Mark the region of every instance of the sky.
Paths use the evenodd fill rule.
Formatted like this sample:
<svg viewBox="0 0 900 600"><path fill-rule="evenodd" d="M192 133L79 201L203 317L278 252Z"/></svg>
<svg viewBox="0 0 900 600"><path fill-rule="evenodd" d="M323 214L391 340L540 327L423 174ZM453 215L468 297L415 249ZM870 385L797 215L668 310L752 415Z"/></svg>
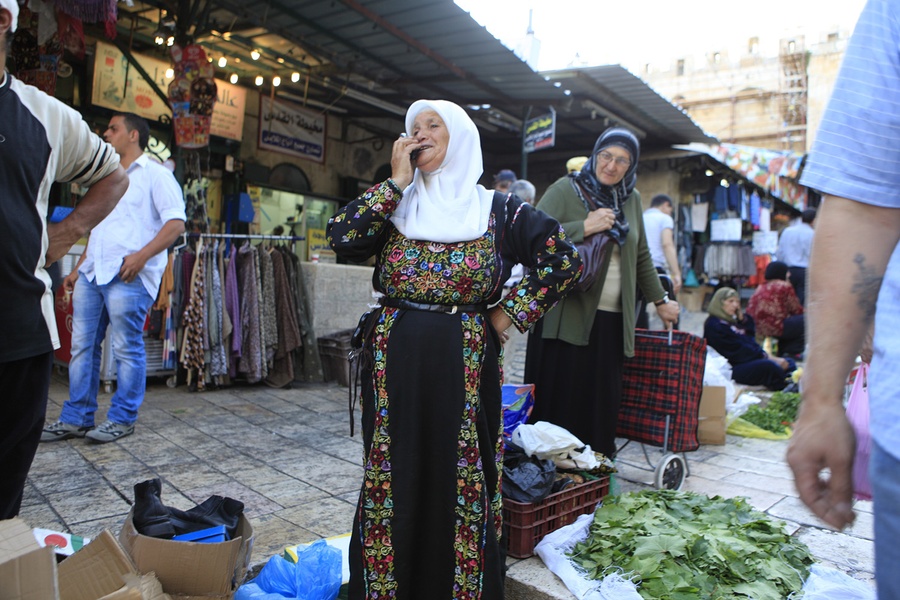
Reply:
<svg viewBox="0 0 900 600"><path fill-rule="evenodd" d="M619 64L637 73L646 63L667 65L678 59L726 50L732 59L745 51L750 37L758 37L762 53L777 52L779 39L804 33L807 47L819 41L828 32L842 31L846 36L851 32L865 1L861 0L755 0L743 4L727 0L588 0L577 2L567 0L454 0L507 46L514 49L529 27L529 9L533 9L532 28L541 45L537 71L567 68L577 53L587 65Z"/></svg>

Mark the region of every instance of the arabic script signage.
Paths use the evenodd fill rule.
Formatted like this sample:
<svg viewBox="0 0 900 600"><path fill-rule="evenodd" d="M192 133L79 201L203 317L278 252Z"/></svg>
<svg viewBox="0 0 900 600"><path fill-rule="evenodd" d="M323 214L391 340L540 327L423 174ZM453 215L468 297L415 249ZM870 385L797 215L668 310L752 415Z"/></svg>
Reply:
<svg viewBox="0 0 900 600"><path fill-rule="evenodd" d="M324 114L266 97L261 95L260 102L259 148L291 155L321 163L324 163L326 126L326 118Z"/></svg>
<svg viewBox="0 0 900 600"><path fill-rule="evenodd" d="M555 136L556 114L554 109L550 106L550 113L545 114L533 119L526 121L524 126L523 147L525 152L532 152L547 148L552 148L555 144Z"/></svg>

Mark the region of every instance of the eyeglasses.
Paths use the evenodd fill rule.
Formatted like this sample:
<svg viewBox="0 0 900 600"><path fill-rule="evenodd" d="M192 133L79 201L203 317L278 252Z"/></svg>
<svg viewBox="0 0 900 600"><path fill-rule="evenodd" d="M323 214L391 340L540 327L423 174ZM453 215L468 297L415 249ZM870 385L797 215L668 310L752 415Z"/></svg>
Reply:
<svg viewBox="0 0 900 600"><path fill-rule="evenodd" d="M601 164L606 164L614 160L617 166L626 168L630 166L631 162L628 158L622 157L615 157L610 153L605 151L599 152L599 159Z"/></svg>

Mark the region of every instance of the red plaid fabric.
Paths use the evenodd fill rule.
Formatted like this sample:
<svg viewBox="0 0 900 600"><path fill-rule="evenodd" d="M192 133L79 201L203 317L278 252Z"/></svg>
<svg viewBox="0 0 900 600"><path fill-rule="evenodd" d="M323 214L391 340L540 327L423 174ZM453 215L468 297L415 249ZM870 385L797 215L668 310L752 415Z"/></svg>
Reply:
<svg viewBox="0 0 900 600"><path fill-rule="evenodd" d="M625 359L623 378L623 394L617 426L617 436L659 447L665 446L666 416L669 416L668 451L677 452L693 451L699 447L697 436L699 406L706 358L706 343L703 338L680 331L673 331L670 345L668 332L637 329L635 340L635 357Z"/></svg>

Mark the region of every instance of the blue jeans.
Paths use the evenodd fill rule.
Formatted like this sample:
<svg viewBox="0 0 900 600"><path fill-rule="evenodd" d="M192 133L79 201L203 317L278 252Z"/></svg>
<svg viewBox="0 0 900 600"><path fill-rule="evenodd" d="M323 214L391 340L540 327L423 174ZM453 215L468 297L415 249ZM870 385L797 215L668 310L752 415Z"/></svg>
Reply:
<svg viewBox="0 0 900 600"><path fill-rule="evenodd" d="M870 476L873 488L875 545L875 573L879 600L900 600L900 523L900 460L887 452L876 443L873 443L870 461Z"/></svg>
<svg viewBox="0 0 900 600"><path fill-rule="evenodd" d="M138 277L132 283L123 283L117 275L108 285L98 285L80 273L73 295L73 325L69 371L69 384L70 398L64 403L60 418L65 423L81 426L94 426L100 379L101 345L106 334L107 326L111 325L112 350L117 370L117 385L107 416L108 420L123 424L133 424L137 419L139 407L144 398L146 383L146 362L143 338L143 329L147 313L153 301Z"/></svg>

